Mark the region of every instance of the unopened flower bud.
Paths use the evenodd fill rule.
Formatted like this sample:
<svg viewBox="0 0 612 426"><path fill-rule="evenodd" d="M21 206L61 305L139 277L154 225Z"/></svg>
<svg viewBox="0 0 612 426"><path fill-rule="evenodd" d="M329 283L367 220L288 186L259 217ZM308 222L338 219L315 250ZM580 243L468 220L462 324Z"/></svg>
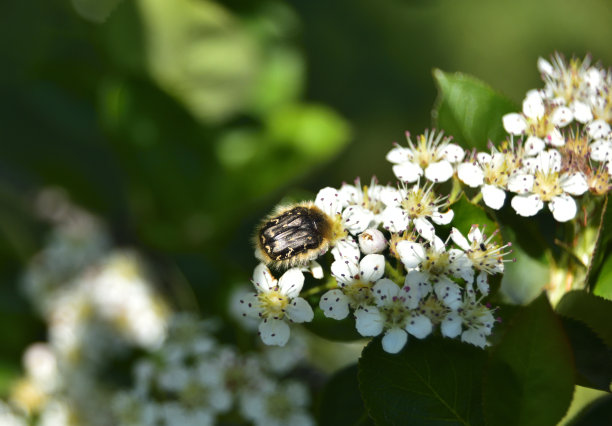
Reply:
<svg viewBox="0 0 612 426"><path fill-rule="evenodd" d="M361 251L365 254L381 253L387 246L387 241L384 236L382 232L374 228L370 228L361 233L358 238Z"/></svg>

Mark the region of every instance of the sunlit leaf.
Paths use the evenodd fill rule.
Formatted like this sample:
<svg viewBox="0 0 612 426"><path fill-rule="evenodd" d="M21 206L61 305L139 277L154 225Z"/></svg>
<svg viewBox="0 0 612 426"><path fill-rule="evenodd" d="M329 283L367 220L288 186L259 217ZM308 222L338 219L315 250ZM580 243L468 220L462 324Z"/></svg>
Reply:
<svg viewBox="0 0 612 426"><path fill-rule="evenodd" d="M503 115L510 112L517 111L517 107L509 100L481 81L473 77L459 73L450 74L435 68L433 75L439 90L439 94L433 114L436 126L454 136L455 140L464 146L485 150L489 141L500 142L504 139L506 134L502 124Z"/></svg>
<svg viewBox="0 0 612 426"><path fill-rule="evenodd" d="M554 425L563 417L571 401L574 384L574 370L571 350L559 320L550 306L547 297L543 294L514 316L498 344L492 350L485 380L484 395L484 408L487 424L508 426L515 425Z"/></svg>

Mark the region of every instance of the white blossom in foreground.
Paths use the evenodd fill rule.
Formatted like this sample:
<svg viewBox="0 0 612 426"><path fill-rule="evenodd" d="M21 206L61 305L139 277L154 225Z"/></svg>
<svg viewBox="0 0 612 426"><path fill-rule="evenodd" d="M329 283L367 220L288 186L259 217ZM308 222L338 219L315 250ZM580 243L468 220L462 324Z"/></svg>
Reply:
<svg viewBox="0 0 612 426"><path fill-rule="evenodd" d="M444 243L436 237L432 243L422 244L406 240L398 242L396 249L402 262L407 270L406 283L412 287L419 288L420 297L424 297L433 289L439 300L451 309L455 309L461 304L461 287L450 278L459 277L470 283L473 279L473 270L465 255L461 250L455 249L446 250Z"/></svg>
<svg viewBox="0 0 612 426"><path fill-rule="evenodd" d="M450 179L454 172L453 165L461 161L464 156L464 150L456 144L450 143L451 137L444 137L443 132L439 132L426 130L424 134L416 136L416 144L412 142L410 135L407 131L408 147L397 145L387 154L386 159L393 164L393 172L400 182L416 182L423 174L427 180L434 182L444 182Z"/></svg>
<svg viewBox="0 0 612 426"><path fill-rule="evenodd" d="M470 187L475 188L480 188L484 203L489 207L496 210L500 209L504 204L506 197L506 187L519 168L520 160L519 154L513 148L506 148L499 151L492 147L492 153L479 152L471 162L465 162L460 164L457 168L458 176L461 181Z"/></svg>
<svg viewBox="0 0 612 426"><path fill-rule="evenodd" d="M451 338L457 337L461 334L461 340L479 347L484 348L488 343L486 339L491 333L495 320L491 309L470 297L465 297L460 309L449 312L440 325L440 329L443 336Z"/></svg>
<svg viewBox="0 0 612 426"><path fill-rule="evenodd" d="M353 259L339 259L333 262L331 266L331 273L337 281L339 288L330 290L321 296L319 306L327 317L340 320L346 318L349 313L349 308L357 309L360 306L369 304L372 298L372 285L384 275L385 259L383 255L377 254L368 254L358 262Z"/></svg>
<svg viewBox="0 0 612 426"><path fill-rule="evenodd" d="M420 313L415 309L418 305L418 300L408 296L409 289L403 289L389 279L381 279L373 287L375 306L363 306L355 312L356 326L358 332L364 336L376 336L385 331L382 341L383 349L389 353L398 353L405 345L408 339L408 333L420 339L424 338L432 332L433 326L431 320L426 316Z"/></svg>
<svg viewBox="0 0 612 426"><path fill-rule="evenodd" d="M290 329L286 321L300 323L312 321L314 314L308 302L298 296L304 284L304 277L301 271L296 268L289 269L277 280L263 263L254 268L253 282L258 294L252 294L242 300L243 315L261 319L258 329L261 338L264 344L282 346L286 344L290 335Z"/></svg>
<svg viewBox="0 0 612 426"><path fill-rule="evenodd" d="M557 150L542 151L533 161L526 161L526 166L530 173L523 175L521 182L522 186L518 186L517 190L525 193L514 196L510 204L520 216L533 216L541 210L546 202L555 219L560 222L565 222L574 218L577 212L577 204L571 195L578 196L584 194L589 188L586 178L580 171L568 174L561 171L561 156Z"/></svg>

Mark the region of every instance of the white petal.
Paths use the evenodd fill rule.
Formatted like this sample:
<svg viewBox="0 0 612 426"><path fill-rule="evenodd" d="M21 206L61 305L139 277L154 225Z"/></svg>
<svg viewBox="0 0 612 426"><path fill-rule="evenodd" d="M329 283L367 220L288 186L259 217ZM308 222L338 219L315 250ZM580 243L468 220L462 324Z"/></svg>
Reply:
<svg viewBox="0 0 612 426"><path fill-rule="evenodd" d="M434 284L433 288L436 295L443 303L451 309L454 310L458 309L461 305L461 288L455 283L447 277L440 277L438 282Z"/></svg>
<svg viewBox="0 0 612 426"><path fill-rule="evenodd" d="M286 314L289 320L295 323L300 323L309 322L313 320L314 314L312 308L306 300L300 297L296 297L289 304L286 309Z"/></svg>
<svg viewBox="0 0 612 426"><path fill-rule="evenodd" d="M331 251L333 256L336 261L341 260L348 260L356 264L358 263L361 254L358 243L350 236L345 237L337 242L335 247Z"/></svg>
<svg viewBox="0 0 612 426"><path fill-rule="evenodd" d="M581 195L585 193L588 189L588 184L586 179L582 173L578 172L566 177L561 180L561 186L564 191L570 194L575 195Z"/></svg>
<svg viewBox="0 0 612 426"><path fill-rule="evenodd" d="M493 185L484 185L481 189L482 194L484 203L489 207L495 210L500 209L503 205L505 200L506 194L504 190Z"/></svg>
<svg viewBox="0 0 612 426"><path fill-rule="evenodd" d="M448 180L452 177L453 173L453 168L451 164L445 160L433 163L428 166L425 171L425 177L429 180L433 182L444 182Z"/></svg>
<svg viewBox="0 0 612 426"><path fill-rule="evenodd" d="M303 286L305 278L302 272L297 268L291 268L284 273L279 280L278 284L279 286L279 291L284 294L291 298L298 296Z"/></svg>
<svg viewBox="0 0 612 426"><path fill-rule="evenodd" d="M573 198L566 194L560 194L562 195L553 198L549 203L549 208L552 213L554 218L559 222L564 222L568 221L572 219L576 216L577 211L577 207L576 203Z"/></svg>
<svg viewBox="0 0 612 426"><path fill-rule="evenodd" d="M308 266L309 271L315 279L322 279L324 276L324 272L322 266L318 263L319 262L312 260Z"/></svg>
<svg viewBox="0 0 612 426"><path fill-rule="evenodd" d="M529 136L525 142L524 147L526 155L535 155L541 152L545 148L545 144L543 140L538 137L534 136Z"/></svg>
<svg viewBox="0 0 612 426"><path fill-rule="evenodd" d="M554 69L552 65L546 60L540 57L537 62L537 66L540 73L545 74L551 77L555 76L554 75Z"/></svg>
<svg viewBox="0 0 612 426"><path fill-rule="evenodd" d="M395 354L401 351L401 349L405 346L408 337L406 332L399 328L392 328L386 332L382 340L383 350L388 353Z"/></svg>
<svg viewBox="0 0 612 426"><path fill-rule="evenodd" d="M261 322L259 326L259 334L264 344L276 346L284 346L288 341L290 334L290 328L283 320L267 319Z"/></svg>
<svg viewBox="0 0 612 426"><path fill-rule="evenodd" d="M474 280L474 271L472 267L472 262L462 250L452 249L448 252L452 255L451 256L452 261L449 267L452 272L452 275L463 279L467 282L470 283Z"/></svg>
<svg viewBox="0 0 612 426"><path fill-rule="evenodd" d="M450 312L445 318L442 322L440 326L440 330L443 336L451 338L455 338L461 333L462 327L462 320L457 312Z"/></svg>
<svg viewBox="0 0 612 426"><path fill-rule="evenodd" d="M407 308L412 310L417 308L421 299L427 295L431 290L431 285L429 284L427 275L418 271L413 270L407 273L402 290L402 293L405 298L405 302L404 304Z"/></svg>
<svg viewBox="0 0 612 426"><path fill-rule="evenodd" d="M380 254L369 254L364 257L361 261L359 265L360 273L362 280L369 282L375 282L383 276L385 268L385 257Z"/></svg>
<svg viewBox="0 0 612 426"><path fill-rule="evenodd" d="M454 212L453 211L449 209L448 211L443 213L439 212L436 212L432 213L431 217L432 221L438 225L445 225L449 224L452 220L454 216Z"/></svg>
<svg viewBox="0 0 612 426"><path fill-rule="evenodd" d="M382 232L375 228L369 228L362 233L358 236L359 246L364 254L374 254L383 252L388 246L388 242Z"/></svg>
<svg viewBox="0 0 612 426"><path fill-rule="evenodd" d="M338 320L341 320L347 317L349 313L349 299L338 289L332 289L321 296L319 306L326 317Z"/></svg>
<svg viewBox="0 0 612 426"><path fill-rule="evenodd" d="M477 165L473 163L462 163L458 165L457 170L459 179L468 186L473 188L478 187L482 185L484 181L484 174L482 169Z"/></svg>
<svg viewBox="0 0 612 426"><path fill-rule="evenodd" d="M405 182L415 182L423 175L423 170L416 164L409 162L405 162L398 165L394 165L392 169L395 175L400 181Z"/></svg>
<svg viewBox="0 0 612 426"><path fill-rule="evenodd" d="M545 172L554 171L560 171L562 159L561 155L558 151L554 149L550 149L550 150L542 152L538 155L538 165L539 169Z"/></svg>
<svg viewBox="0 0 612 426"><path fill-rule="evenodd" d="M533 194L531 195L517 195L512 198L511 204L515 211L520 215L526 217L534 216L542 209L543 203L539 196Z"/></svg>
<svg viewBox="0 0 612 426"><path fill-rule="evenodd" d="M483 241L483 236L479 226L476 225L471 227L470 231L468 232L467 239L471 242L475 242L479 244Z"/></svg>
<svg viewBox="0 0 612 426"><path fill-rule="evenodd" d="M599 139L590 145L590 150L591 158L596 161L606 161L612 158L612 140Z"/></svg>
<svg viewBox="0 0 612 426"><path fill-rule="evenodd" d="M342 206L345 207L351 204L360 204L363 200L363 192L359 186L352 185L344 183L343 184L338 192L341 200Z"/></svg>
<svg viewBox="0 0 612 426"><path fill-rule="evenodd" d="M594 139L598 139L606 137L610 132L610 125L603 120L599 119L590 123L586 128L590 136Z"/></svg>
<svg viewBox="0 0 612 426"><path fill-rule="evenodd" d="M331 273L336 279L340 285L344 285L353 282L359 275L359 265L351 260L344 259L340 259L333 262L331 266Z"/></svg>
<svg viewBox="0 0 612 426"><path fill-rule="evenodd" d="M565 145L565 139L563 135L559 129L555 128L546 136L546 142L550 145L557 147L559 147Z"/></svg>
<svg viewBox="0 0 612 426"><path fill-rule="evenodd" d="M261 263L255 268L253 275L253 283L260 292L265 292L271 289L277 285L277 281L272 275L270 271L265 264Z"/></svg>
<svg viewBox="0 0 612 426"><path fill-rule="evenodd" d="M401 260L405 267L409 270L418 266L425 258L425 251L423 247L419 244L411 241L403 240L396 244L396 250L399 255Z"/></svg>
<svg viewBox="0 0 612 426"><path fill-rule="evenodd" d="M456 244L461 248L466 251L470 249L470 245L467 240L461 233L457 228L453 227L451 230L451 235L450 233L451 238L455 244Z"/></svg>
<svg viewBox="0 0 612 426"><path fill-rule="evenodd" d="M482 348L486 346L487 342L484 334L481 330L477 329L468 329L462 333L461 340L462 342L466 342Z"/></svg>
<svg viewBox="0 0 612 426"><path fill-rule="evenodd" d="M413 220L416 229L420 236L429 241L433 240L435 236L435 230L432 224L425 218L420 217Z"/></svg>
<svg viewBox="0 0 612 426"><path fill-rule="evenodd" d="M399 295L401 289L397 284L389 279L380 279L373 287L372 290L377 306L381 307L389 305L393 303L393 299Z"/></svg>
<svg viewBox="0 0 612 426"><path fill-rule="evenodd" d="M503 116L503 125L505 130L509 133L515 135L521 135L526 131L527 127L527 123L525 119L521 114L515 113L511 113Z"/></svg>
<svg viewBox="0 0 612 426"><path fill-rule="evenodd" d="M453 143L449 143L442 151L443 157L448 161L452 163L456 163L462 161L465 155L465 150L458 145Z"/></svg>
<svg viewBox="0 0 612 426"><path fill-rule="evenodd" d="M489 164L492 160L492 155L488 153L484 152L478 152L476 155L476 157L479 163L485 165L485 164Z"/></svg>
<svg viewBox="0 0 612 426"><path fill-rule="evenodd" d="M593 115L590 106L580 101L574 101L571 105L574 117L577 121L584 124L593 120Z"/></svg>
<svg viewBox="0 0 612 426"><path fill-rule="evenodd" d="M409 162L413 159L413 155L410 149L399 146L395 146L392 150L388 152L386 156L386 160L392 163L397 164L403 163L405 162Z"/></svg>
<svg viewBox="0 0 612 426"><path fill-rule="evenodd" d="M393 233L399 233L407 229L409 222L409 217L406 213L402 208L393 206L389 206L382 212L381 217L383 223L383 227L389 231Z"/></svg>
<svg viewBox="0 0 612 426"><path fill-rule="evenodd" d="M358 309L354 313L357 331L364 337L370 337L379 335L382 332L384 323L384 318L376 307L370 306Z"/></svg>
<svg viewBox="0 0 612 426"><path fill-rule="evenodd" d="M563 106L559 106L561 107L556 108L552 115L551 121L554 125L559 127L563 127L569 124L573 120L573 116L572 112L569 107Z"/></svg>
<svg viewBox="0 0 612 426"><path fill-rule="evenodd" d="M390 186L386 186L381 189L380 195L380 199L385 206L399 206L403 197L398 189Z"/></svg>
<svg viewBox="0 0 612 426"><path fill-rule="evenodd" d="M431 320L427 316L423 315L413 315L409 320L406 326L406 330L412 335L419 339L422 339L428 336L432 332L433 326Z"/></svg>
<svg viewBox="0 0 612 426"><path fill-rule="evenodd" d="M485 271L481 271L478 275L476 281L477 286L480 292L484 295L488 295L489 291L488 276L486 272Z"/></svg>
<svg viewBox="0 0 612 426"><path fill-rule="evenodd" d="M338 191L335 188L327 187L320 190L317 195L315 201L315 205L325 212L327 214L332 217L333 217L337 214L341 213L342 205L342 200Z"/></svg>
<svg viewBox="0 0 612 426"><path fill-rule="evenodd" d="M374 213L371 211L360 206L351 205L344 210L342 214L343 223L345 227L351 234L356 235L362 232L369 227L370 223L374 218Z"/></svg>
<svg viewBox="0 0 612 426"><path fill-rule="evenodd" d="M508 180L507 187L509 191L520 194L523 194L531 191L533 187L534 181L534 176L530 174L524 174L522 173L511 176Z"/></svg>
<svg viewBox="0 0 612 426"><path fill-rule="evenodd" d="M261 311L259 300L255 294L248 294L240 299L239 303L238 312L243 316L251 318L259 318Z"/></svg>
<svg viewBox="0 0 612 426"><path fill-rule="evenodd" d="M537 119L542 117L545 113L545 108L542 97L537 90L531 90L527 95L523 103L523 112L526 117L533 119Z"/></svg>

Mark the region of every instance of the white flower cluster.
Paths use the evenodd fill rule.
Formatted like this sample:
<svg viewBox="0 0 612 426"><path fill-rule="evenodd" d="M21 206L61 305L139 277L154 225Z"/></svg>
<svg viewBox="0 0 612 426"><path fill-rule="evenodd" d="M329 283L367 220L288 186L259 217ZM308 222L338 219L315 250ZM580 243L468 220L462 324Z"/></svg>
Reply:
<svg viewBox="0 0 612 426"><path fill-rule="evenodd" d="M410 187L403 181L396 186L380 185L374 180L367 186L345 184L339 189L327 187L318 192L314 205L327 215L341 222L344 232L331 249L333 260L330 267L333 288L321 295L319 306L326 317L340 321L353 313L357 330L364 338L384 334L382 341L384 351L398 353L406 344L409 334L421 339L431 334L437 326L444 337L457 338L484 348L495 322L493 311L482 302L489 292L488 274L503 273L504 256L510 252L499 240L496 232L487 238L475 224L465 238L455 227L445 243L436 233L435 225L448 225L455 215L448 207L447 197L436 196L434 186L454 175L454 164L463 158L462 151L433 131L417 137L418 145L410 144L410 148L395 147L389 155L396 164L394 171L399 176L409 176L418 182ZM259 264L252 275L256 293L241 297L242 315L259 320L259 335L265 344L283 346L290 338L289 323L311 322L315 314L309 303L300 296L305 280L303 271L310 271L315 278L323 278L326 274L316 261L305 267L288 269L277 280L265 264ZM422 186L419 178L423 173L430 182ZM451 239L457 247L446 246Z"/></svg>
<svg viewBox="0 0 612 426"><path fill-rule="evenodd" d="M233 347L221 345L212 335L210 324L187 314L177 314L171 320L168 339L160 349L135 364L132 389L116 394L112 406L119 425L187 425L202 426L220 424L224 417L236 419L236 415L256 425L292 425L309 426L315 424L307 410L311 397L306 386L301 383L287 379L278 380L280 374L269 369L265 357L253 354L241 355Z"/></svg>
<svg viewBox="0 0 612 426"><path fill-rule="evenodd" d="M500 149L492 147L490 152L476 152L466 161L457 166L457 177L468 186L480 189L484 203L492 209L500 209L505 203L506 191L514 193L510 205L519 215L528 217L536 214L547 204L554 218L561 223L574 219L579 209L575 198L589 192L595 195L603 195L609 191L612 156L612 134L610 124L612 120L612 71L590 65L589 57L583 61L572 59L567 64L561 56L555 55L552 63L540 58L537 64L546 86L542 89L529 91L524 99L522 112L506 114L503 118L504 129L512 136L524 137L523 145L505 142Z"/></svg>

